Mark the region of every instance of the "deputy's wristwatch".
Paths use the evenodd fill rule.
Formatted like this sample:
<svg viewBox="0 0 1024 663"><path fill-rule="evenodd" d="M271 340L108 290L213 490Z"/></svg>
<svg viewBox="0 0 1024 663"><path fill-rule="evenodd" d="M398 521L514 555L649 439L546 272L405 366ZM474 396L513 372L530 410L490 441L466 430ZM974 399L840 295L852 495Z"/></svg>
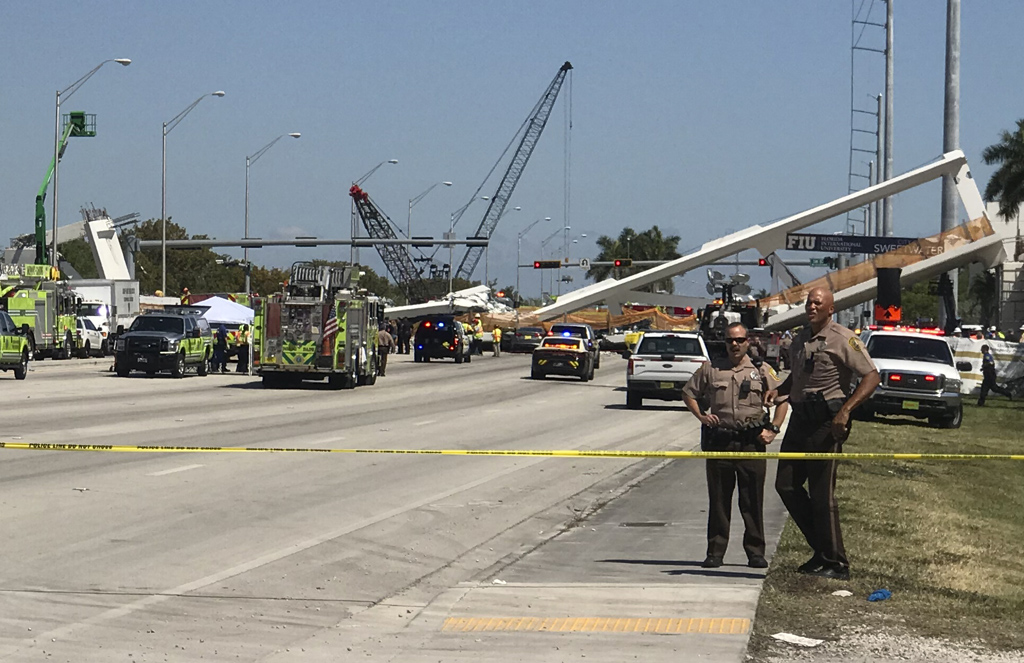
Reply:
<svg viewBox="0 0 1024 663"><path fill-rule="evenodd" d="M776 425L775 424L770 422L770 423L764 425L764 428L776 434L780 433L780 428Z"/></svg>

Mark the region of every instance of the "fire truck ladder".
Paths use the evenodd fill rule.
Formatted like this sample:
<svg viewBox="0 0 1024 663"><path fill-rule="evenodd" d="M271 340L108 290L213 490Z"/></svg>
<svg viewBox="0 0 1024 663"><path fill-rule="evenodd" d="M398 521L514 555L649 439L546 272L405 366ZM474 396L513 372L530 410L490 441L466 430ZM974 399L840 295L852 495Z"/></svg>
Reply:
<svg viewBox="0 0 1024 663"><path fill-rule="evenodd" d="M566 75L573 67L567 60L561 67L532 111L524 124L525 130L518 147L502 179L474 236L490 238L496 227L548 120ZM469 280L483 255L484 247L471 245L467 250L457 272L457 277ZM458 215L465 210L465 206Z"/></svg>
<svg viewBox="0 0 1024 663"><path fill-rule="evenodd" d="M390 274L407 297L410 303L419 303L427 300L430 296L427 284L422 278L413 261L406 245L384 244L376 244L376 248ZM375 205L366 192L357 185L351 185L350 195L354 200L358 214L371 239L398 239L390 219Z"/></svg>

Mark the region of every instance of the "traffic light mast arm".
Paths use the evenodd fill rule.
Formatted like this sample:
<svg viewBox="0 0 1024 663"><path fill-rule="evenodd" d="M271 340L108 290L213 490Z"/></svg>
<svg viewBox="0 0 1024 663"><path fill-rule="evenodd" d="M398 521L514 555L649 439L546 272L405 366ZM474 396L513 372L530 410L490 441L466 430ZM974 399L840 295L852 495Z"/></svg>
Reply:
<svg viewBox="0 0 1024 663"><path fill-rule="evenodd" d="M56 165L55 158L52 159L36 198L35 209L35 247L36 251L35 264L46 265L50 264L46 241L46 224L45 203L46 193L50 184ZM73 123L68 122L58 146L58 156L62 158L66 143L74 127Z"/></svg>

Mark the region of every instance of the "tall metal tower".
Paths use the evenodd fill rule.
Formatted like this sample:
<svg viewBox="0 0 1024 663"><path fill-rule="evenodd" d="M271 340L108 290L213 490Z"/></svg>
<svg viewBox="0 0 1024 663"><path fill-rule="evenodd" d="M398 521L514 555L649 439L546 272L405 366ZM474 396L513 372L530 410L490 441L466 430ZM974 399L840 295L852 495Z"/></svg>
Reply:
<svg viewBox="0 0 1024 663"><path fill-rule="evenodd" d="M883 14L885 2L878 0L851 0L851 68L850 91L851 106L848 193L853 193L882 180L879 176L872 181L872 172L881 174L881 124L879 120L880 105L877 91L881 86L874 57L867 63L859 54L884 54L885 23L872 20L872 14ZM869 221L875 214L866 206L847 212L845 232L870 235L877 234Z"/></svg>

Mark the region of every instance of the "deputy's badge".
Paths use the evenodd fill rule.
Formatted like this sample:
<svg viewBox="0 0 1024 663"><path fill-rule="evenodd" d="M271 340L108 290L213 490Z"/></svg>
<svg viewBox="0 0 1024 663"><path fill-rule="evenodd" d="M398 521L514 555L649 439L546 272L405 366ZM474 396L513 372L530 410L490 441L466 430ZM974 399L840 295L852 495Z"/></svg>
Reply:
<svg viewBox="0 0 1024 663"><path fill-rule="evenodd" d="M859 340L855 337L851 337L848 342L850 347L856 352L860 352L863 350L863 346Z"/></svg>
<svg viewBox="0 0 1024 663"><path fill-rule="evenodd" d="M760 378L760 374L756 369L751 371L750 375L750 379L754 381L760 381L761 377Z"/></svg>

